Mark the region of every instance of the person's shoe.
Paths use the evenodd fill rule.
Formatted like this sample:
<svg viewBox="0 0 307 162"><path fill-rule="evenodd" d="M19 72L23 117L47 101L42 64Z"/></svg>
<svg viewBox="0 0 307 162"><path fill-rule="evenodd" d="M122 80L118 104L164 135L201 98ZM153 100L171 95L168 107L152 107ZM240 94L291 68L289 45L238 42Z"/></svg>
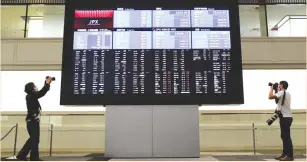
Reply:
<svg viewBox="0 0 307 162"><path fill-rule="evenodd" d="M294 159L295 158L286 156L284 157L279 159L279 161L294 161Z"/></svg>
<svg viewBox="0 0 307 162"><path fill-rule="evenodd" d="M16 159L19 161L27 161L29 160L25 157L16 156Z"/></svg>
<svg viewBox="0 0 307 162"><path fill-rule="evenodd" d="M283 155L281 155L278 157L273 158L276 160L280 160L282 158L286 156Z"/></svg>

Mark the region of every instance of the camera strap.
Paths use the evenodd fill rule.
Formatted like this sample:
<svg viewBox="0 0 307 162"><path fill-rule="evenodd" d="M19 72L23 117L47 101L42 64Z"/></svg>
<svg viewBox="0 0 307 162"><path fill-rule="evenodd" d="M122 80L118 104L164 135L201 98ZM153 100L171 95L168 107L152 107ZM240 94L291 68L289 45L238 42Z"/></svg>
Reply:
<svg viewBox="0 0 307 162"><path fill-rule="evenodd" d="M282 111L282 107L283 107L286 95L286 91L284 89L284 92L282 100L281 106L279 111Z"/></svg>
<svg viewBox="0 0 307 162"><path fill-rule="evenodd" d="M286 96L286 91L284 89L284 91L282 102L281 104L283 107L284 103Z"/></svg>

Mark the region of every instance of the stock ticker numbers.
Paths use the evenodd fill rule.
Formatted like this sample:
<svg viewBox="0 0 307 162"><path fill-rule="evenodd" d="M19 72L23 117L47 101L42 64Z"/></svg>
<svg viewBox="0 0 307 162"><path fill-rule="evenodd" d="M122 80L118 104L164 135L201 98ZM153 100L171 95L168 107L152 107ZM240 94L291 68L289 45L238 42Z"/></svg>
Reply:
<svg viewBox="0 0 307 162"><path fill-rule="evenodd" d="M149 10L125 9L102 10L76 10L74 22L73 67L73 94L102 95L170 95L227 94L227 79L231 70L231 47L229 21L229 11L204 8L197 8L182 10L171 10L160 8Z"/></svg>

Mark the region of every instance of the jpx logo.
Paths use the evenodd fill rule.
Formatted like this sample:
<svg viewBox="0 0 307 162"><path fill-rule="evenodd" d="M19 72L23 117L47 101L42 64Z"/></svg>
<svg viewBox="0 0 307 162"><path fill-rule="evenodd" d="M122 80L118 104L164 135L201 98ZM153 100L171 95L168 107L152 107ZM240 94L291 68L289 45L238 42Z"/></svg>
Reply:
<svg viewBox="0 0 307 162"><path fill-rule="evenodd" d="M98 20L90 20L89 23L89 25L99 25L99 24Z"/></svg>

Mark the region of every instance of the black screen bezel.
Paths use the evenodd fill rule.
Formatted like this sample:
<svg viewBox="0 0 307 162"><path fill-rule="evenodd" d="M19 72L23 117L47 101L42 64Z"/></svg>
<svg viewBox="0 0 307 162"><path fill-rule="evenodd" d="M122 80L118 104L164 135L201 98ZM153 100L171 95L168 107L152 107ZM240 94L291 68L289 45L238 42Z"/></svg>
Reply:
<svg viewBox="0 0 307 162"><path fill-rule="evenodd" d="M129 1L121 0L108 0L104 1L98 0L66 0L64 26L63 49L62 64L61 87L60 105L192 105L215 104L244 104L243 86L242 65L241 44L239 18L239 7L237 1L213 0L205 0L201 1L197 0L190 0L186 1L182 0L170 1L163 0L147 1L141 1L133 0ZM230 16L231 53L231 78L236 78L227 80L228 84L227 95L222 96L216 95L201 95L197 96L193 95L187 95L173 96L169 95L137 96L138 95L130 96L115 96L93 95L74 95L73 92L72 80L73 76L73 37L74 11L77 9L92 10L97 9L120 8L155 8L153 7L172 8L192 8L197 7L220 8L228 8Z"/></svg>

